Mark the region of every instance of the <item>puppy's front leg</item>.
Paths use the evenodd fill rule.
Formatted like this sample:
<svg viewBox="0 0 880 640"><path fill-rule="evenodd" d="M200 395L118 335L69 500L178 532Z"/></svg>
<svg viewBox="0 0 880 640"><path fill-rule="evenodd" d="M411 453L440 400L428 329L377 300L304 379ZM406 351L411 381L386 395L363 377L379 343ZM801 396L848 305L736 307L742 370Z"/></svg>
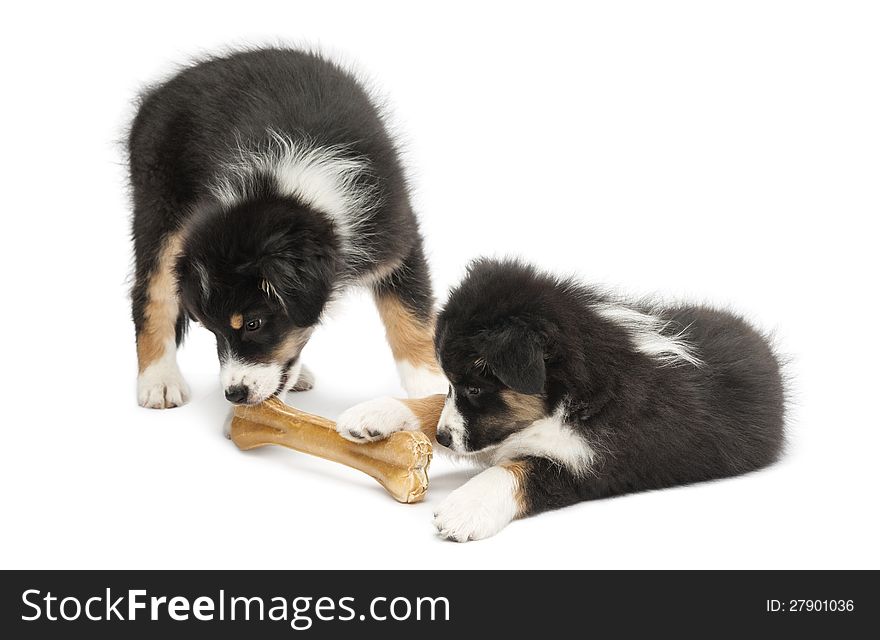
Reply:
<svg viewBox="0 0 880 640"><path fill-rule="evenodd" d="M607 482L598 482L595 475L569 468L557 461L537 456L527 456L514 461L502 463L486 470L449 495L439 506L433 522L442 536L460 542L485 538L495 534L512 520L614 494Z"/></svg>
<svg viewBox="0 0 880 640"><path fill-rule="evenodd" d="M529 469L528 463L524 461L513 461L491 467L477 475L442 501L435 513L434 524L441 536L459 542L482 539L495 535L514 519L527 514L524 487Z"/></svg>
<svg viewBox="0 0 880 640"><path fill-rule="evenodd" d="M174 264L180 252L181 236L175 235L166 240L150 272L138 270L132 294L132 308L136 331L136 338L139 373L137 383L139 404L145 407L161 409L181 406L188 400L190 391L179 370L176 358L177 347L182 340L187 321L186 316L180 308L174 272Z"/></svg>
<svg viewBox="0 0 880 640"><path fill-rule="evenodd" d="M386 337L397 365L403 387L410 398L418 398L447 391L448 383L437 362L433 342L435 320L429 273L420 242L392 273L374 285L374 297L380 317L386 329Z"/></svg>

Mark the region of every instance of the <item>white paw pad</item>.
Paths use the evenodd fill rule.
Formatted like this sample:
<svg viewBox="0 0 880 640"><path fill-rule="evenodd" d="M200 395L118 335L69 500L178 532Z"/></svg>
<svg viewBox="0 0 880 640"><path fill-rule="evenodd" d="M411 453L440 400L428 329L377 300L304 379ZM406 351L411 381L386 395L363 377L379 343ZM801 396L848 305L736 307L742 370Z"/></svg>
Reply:
<svg viewBox="0 0 880 640"><path fill-rule="evenodd" d="M384 397L360 403L344 411L339 417L336 424L337 431L345 438L357 442L371 441L384 439L394 432L406 430L417 430L420 426L417 418L404 403L390 397Z"/></svg>

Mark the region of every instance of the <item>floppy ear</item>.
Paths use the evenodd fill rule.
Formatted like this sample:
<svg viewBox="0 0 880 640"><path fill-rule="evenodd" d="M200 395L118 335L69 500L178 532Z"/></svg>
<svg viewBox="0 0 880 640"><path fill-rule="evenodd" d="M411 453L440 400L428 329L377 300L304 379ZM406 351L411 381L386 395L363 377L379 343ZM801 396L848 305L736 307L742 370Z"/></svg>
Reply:
<svg viewBox="0 0 880 640"><path fill-rule="evenodd" d="M197 306L205 304L209 300L211 291L209 274L204 264L198 259L183 253L174 261L174 277L179 297L183 303Z"/></svg>
<svg viewBox="0 0 880 640"><path fill-rule="evenodd" d="M338 256L334 245L304 233L271 238L264 253L258 260L257 268L261 289L281 306L293 322L300 326L310 326L316 323L332 291L338 268Z"/></svg>
<svg viewBox="0 0 880 640"><path fill-rule="evenodd" d="M532 395L542 393L546 379L546 372L543 347L534 333L524 327L512 326L486 334L482 344L482 356L492 373L505 385L517 392Z"/></svg>

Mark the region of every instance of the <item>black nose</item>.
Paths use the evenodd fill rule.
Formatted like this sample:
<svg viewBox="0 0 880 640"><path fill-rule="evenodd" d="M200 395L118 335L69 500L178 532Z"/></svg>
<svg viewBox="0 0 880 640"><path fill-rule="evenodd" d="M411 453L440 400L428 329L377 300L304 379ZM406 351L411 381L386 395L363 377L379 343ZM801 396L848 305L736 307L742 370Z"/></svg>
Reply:
<svg viewBox="0 0 880 640"><path fill-rule="evenodd" d="M452 442L452 437L449 431L438 431L436 434L436 439L439 444L446 447L450 446Z"/></svg>
<svg viewBox="0 0 880 640"><path fill-rule="evenodd" d="M249 393L248 387L241 385L235 385L237 386L230 387L225 390L225 396L228 401L238 404L243 403L247 400Z"/></svg>

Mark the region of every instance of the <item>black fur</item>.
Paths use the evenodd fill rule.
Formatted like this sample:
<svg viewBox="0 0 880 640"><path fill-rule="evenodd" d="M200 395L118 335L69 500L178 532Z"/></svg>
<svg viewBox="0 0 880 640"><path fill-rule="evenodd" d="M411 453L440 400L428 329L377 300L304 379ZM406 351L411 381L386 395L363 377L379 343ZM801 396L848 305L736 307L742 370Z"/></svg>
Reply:
<svg viewBox="0 0 880 640"><path fill-rule="evenodd" d="M161 251L171 236L181 232L185 240L176 271L182 309L175 326L178 345L185 334L187 316L195 317L217 335L219 351L253 363L275 358L273 350L295 331L304 333L316 324L330 296L346 283L369 282L378 293L396 295L417 316L428 320L432 309L431 285L422 251L422 244L396 148L373 101L350 73L315 54L285 49L262 49L211 59L186 69L144 94L128 140L134 213L132 230L135 252L135 281L132 292L132 314L138 335L144 329L150 279L156 272ZM280 137L303 146L338 149L339 156L366 161L366 167L353 182L358 190L370 194L369 215L359 217L357 232L350 242L358 250L346 252L341 245L339 220L283 190L274 174L254 173L239 190L247 194L233 204L218 197L215 185L237 179L230 167L241 160L242 151L260 153ZM231 329L228 318L236 312L263 321L257 333ZM266 280L271 286L271 294L261 290Z"/></svg>
<svg viewBox="0 0 880 640"><path fill-rule="evenodd" d="M523 427L498 428L495 417L506 410L502 392L508 389L542 396L549 416L561 408L565 423L579 434L598 455L587 472L576 472L544 456L521 455L507 462L520 462L524 470L522 515L565 506L579 501L721 478L756 470L775 461L783 445L784 389L779 362L764 336L735 314L699 306L683 306L657 310L640 307L663 318L665 335L683 330L701 366L683 362L663 362L638 350L628 330L597 311L611 302L605 295L571 280L561 280L519 262L480 260L471 265L466 279L455 289L439 316L435 341L439 360L455 391L455 404L466 427L465 448L469 452L500 444Z"/></svg>
<svg viewBox="0 0 880 640"><path fill-rule="evenodd" d="M241 205L194 217L186 237L183 253L177 264L177 276L182 298L191 312L213 331L228 329L229 315L244 310L259 309L286 324L288 320L296 326L309 327L317 322L324 307L339 280L342 267L337 238L331 223L291 198L265 195ZM204 265L209 275L209 297L203 295L198 265ZM264 280L271 283L278 296L268 295L260 286Z"/></svg>

